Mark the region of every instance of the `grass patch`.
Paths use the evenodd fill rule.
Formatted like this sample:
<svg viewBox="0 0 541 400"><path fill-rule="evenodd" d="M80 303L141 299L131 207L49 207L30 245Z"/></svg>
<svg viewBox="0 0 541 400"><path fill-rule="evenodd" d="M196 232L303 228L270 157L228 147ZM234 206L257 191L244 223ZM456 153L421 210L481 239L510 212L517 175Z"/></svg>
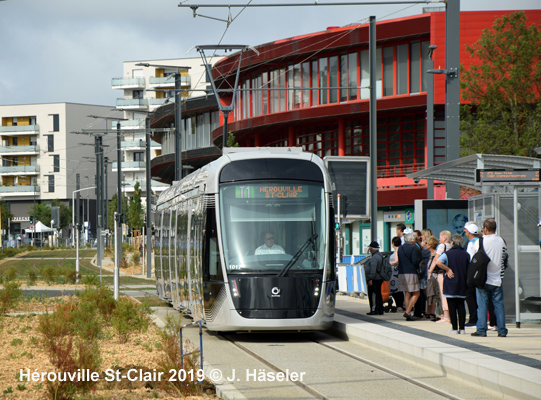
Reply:
<svg viewBox="0 0 541 400"><path fill-rule="evenodd" d="M169 307L172 305L171 304L165 301L153 296L145 296L143 297L133 297L137 300L143 303L145 303L150 307Z"/></svg>

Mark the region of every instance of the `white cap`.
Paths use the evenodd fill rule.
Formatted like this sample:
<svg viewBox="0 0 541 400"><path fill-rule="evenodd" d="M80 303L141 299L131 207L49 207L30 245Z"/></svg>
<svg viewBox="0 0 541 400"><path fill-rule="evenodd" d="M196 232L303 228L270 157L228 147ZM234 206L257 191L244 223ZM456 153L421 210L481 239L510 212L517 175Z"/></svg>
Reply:
<svg viewBox="0 0 541 400"><path fill-rule="evenodd" d="M465 225L465 229L467 230L472 234L477 235L479 230L478 226L475 224L473 223Z"/></svg>
<svg viewBox="0 0 541 400"><path fill-rule="evenodd" d="M539 222L537 225L537 226L541 226L541 218Z"/></svg>
<svg viewBox="0 0 541 400"><path fill-rule="evenodd" d="M403 234L413 233L413 230L409 228L406 228L403 232Z"/></svg>

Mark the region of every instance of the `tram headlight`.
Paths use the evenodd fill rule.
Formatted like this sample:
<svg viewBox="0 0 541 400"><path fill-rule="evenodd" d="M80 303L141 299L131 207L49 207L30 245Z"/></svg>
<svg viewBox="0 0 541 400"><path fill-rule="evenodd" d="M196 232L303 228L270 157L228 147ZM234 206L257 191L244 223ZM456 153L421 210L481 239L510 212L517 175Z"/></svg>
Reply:
<svg viewBox="0 0 541 400"><path fill-rule="evenodd" d="M231 290L232 292L232 296L235 297L240 297L240 292L238 288L237 282L236 280L232 280Z"/></svg>
<svg viewBox="0 0 541 400"><path fill-rule="evenodd" d="M320 289L319 280L318 278L315 283L314 295L315 297L319 297L320 293Z"/></svg>

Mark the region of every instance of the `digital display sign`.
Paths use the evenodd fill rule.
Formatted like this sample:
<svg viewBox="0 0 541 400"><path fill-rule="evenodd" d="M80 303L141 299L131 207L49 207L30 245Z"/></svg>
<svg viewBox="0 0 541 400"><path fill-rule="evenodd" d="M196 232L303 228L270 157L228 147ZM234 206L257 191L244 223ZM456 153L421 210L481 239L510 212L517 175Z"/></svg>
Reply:
<svg viewBox="0 0 541 400"><path fill-rule="evenodd" d="M334 203L336 208L337 202L337 194L348 197L348 214L345 218L367 218L369 215L368 204L369 206L369 185L368 181L369 177L368 173L369 169L369 157L346 156L328 156L324 158L334 187Z"/></svg>
<svg viewBox="0 0 541 400"><path fill-rule="evenodd" d="M235 198L240 199L252 199L256 198L279 199L308 198L308 187L301 185L276 185L268 184L266 185L243 185L235 186Z"/></svg>
<svg viewBox="0 0 541 400"><path fill-rule="evenodd" d="M486 169L476 169L476 182L482 184L501 184L503 185L535 183L540 182L540 169L522 169L508 170Z"/></svg>

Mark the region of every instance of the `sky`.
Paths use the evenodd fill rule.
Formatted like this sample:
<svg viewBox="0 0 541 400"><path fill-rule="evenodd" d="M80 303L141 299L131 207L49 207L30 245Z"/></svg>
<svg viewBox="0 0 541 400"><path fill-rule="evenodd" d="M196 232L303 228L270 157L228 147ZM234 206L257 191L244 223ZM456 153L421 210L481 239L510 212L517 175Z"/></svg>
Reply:
<svg viewBox="0 0 541 400"><path fill-rule="evenodd" d="M421 4L343 6L244 8L200 8L196 11L203 15L226 20L230 14L233 21L228 28L226 23L198 16L194 18L191 8L179 8L178 4L244 4L299 3L314 4L314 0L101 0L84 1L63 0L0 0L0 105L67 102L113 106L124 92L111 89L111 79L123 76L123 61L152 60L191 57L199 57L199 53L192 48L197 45L236 44L253 46L276 40L323 30L330 26L340 26L367 21L368 16L376 16L377 21L422 13L423 7L437 7L443 4ZM481 10L540 9L540 0L461 0L461 11ZM349 0L319 0L320 3L347 2Z"/></svg>

